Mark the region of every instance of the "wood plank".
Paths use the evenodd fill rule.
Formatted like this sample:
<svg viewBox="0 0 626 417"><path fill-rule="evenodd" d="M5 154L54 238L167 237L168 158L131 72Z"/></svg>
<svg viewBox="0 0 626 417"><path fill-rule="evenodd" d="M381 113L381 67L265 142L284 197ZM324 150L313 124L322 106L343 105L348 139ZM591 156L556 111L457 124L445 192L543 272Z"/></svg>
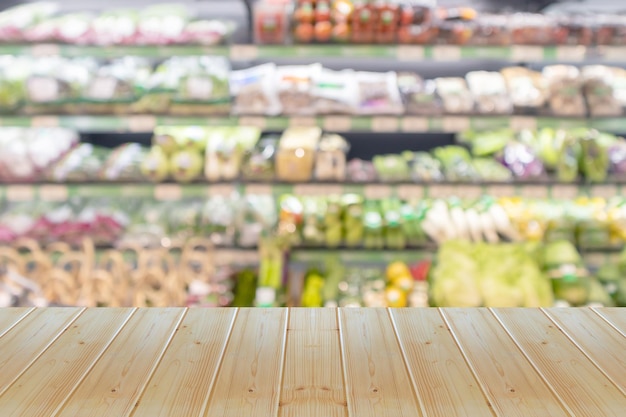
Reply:
<svg viewBox="0 0 626 417"><path fill-rule="evenodd" d="M36 309L33 308L19 307L13 308L4 308L0 309L0 338L5 334L25 317Z"/></svg>
<svg viewBox="0 0 626 417"><path fill-rule="evenodd" d="M425 414L429 417L493 417L493 413L480 387L440 314L437 309L390 309L389 312L415 389L424 406Z"/></svg>
<svg viewBox="0 0 626 417"><path fill-rule="evenodd" d="M204 416L232 417L253 416L273 417L277 415L280 392L288 309L251 309L247 308L240 310L235 321L218 376Z"/></svg>
<svg viewBox="0 0 626 417"><path fill-rule="evenodd" d="M345 379L349 415L356 417L381 417L424 416L422 406L418 401L414 391L388 314L386 309L339 309L339 318Z"/></svg>
<svg viewBox="0 0 626 417"><path fill-rule="evenodd" d="M626 338L626 308L622 307L614 307L612 308L605 308L593 309L593 310L617 330Z"/></svg>
<svg viewBox="0 0 626 417"><path fill-rule="evenodd" d="M551 390L490 311L486 309L456 309L451 308L440 310L463 353L478 379L496 414L503 417L566 417L570 415L562 406L559 398L554 395Z"/></svg>
<svg viewBox="0 0 626 417"><path fill-rule="evenodd" d="M624 337L599 316L590 309L583 309L554 308L543 310L594 364L621 390L622 394L626 395L626 341ZM626 312L622 312L622 317Z"/></svg>
<svg viewBox="0 0 626 417"><path fill-rule="evenodd" d="M626 398L617 388L558 328L540 309L497 309L492 311L523 352L571 412L575 417L623 417L626 409Z"/></svg>
<svg viewBox="0 0 626 417"><path fill-rule="evenodd" d="M78 308L51 308L49 309L37 309L23 319L0 339L0 370L0 394L6 391L20 376L71 324L84 309Z"/></svg>
<svg viewBox="0 0 626 417"><path fill-rule="evenodd" d="M336 309L319 308L321 309L291 308L290 312L285 354L283 382L278 416L287 417L319 416L330 417L347 417L347 407L345 395Z"/></svg>
<svg viewBox="0 0 626 417"><path fill-rule="evenodd" d="M160 308L158 309L140 309L134 314L83 381L62 410L57 416L62 417L78 416L85 417L115 416L124 417L130 414L167 347L185 312L183 308Z"/></svg>
<svg viewBox="0 0 626 417"><path fill-rule="evenodd" d="M202 415L211 390L226 347L236 314L236 309L198 309L188 310L175 335L137 405L131 417L196 417Z"/></svg>
<svg viewBox="0 0 626 417"><path fill-rule="evenodd" d="M14 384L0 396L0 408L2 417L49 417L54 415L77 386L118 333L133 313L134 309L88 309L75 320L69 327L33 364Z"/></svg>

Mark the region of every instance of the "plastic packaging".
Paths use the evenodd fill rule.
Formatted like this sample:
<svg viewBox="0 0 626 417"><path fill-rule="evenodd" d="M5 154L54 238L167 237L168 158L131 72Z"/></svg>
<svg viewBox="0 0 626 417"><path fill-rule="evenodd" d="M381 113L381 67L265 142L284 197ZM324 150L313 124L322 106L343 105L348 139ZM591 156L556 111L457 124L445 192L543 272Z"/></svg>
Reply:
<svg viewBox="0 0 626 417"><path fill-rule="evenodd" d="M356 76L358 93L358 106L357 113L366 115L375 114L401 114L404 110L397 83L397 76L395 72L378 73L372 72L356 72Z"/></svg>
<svg viewBox="0 0 626 417"><path fill-rule="evenodd" d="M230 75L230 88L231 94L234 98L233 107L234 114L253 115L276 115L282 112L281 104L279 100L276 85L276 66L272 63L268 63L262 65L243 70L233 71Z"/></svg>

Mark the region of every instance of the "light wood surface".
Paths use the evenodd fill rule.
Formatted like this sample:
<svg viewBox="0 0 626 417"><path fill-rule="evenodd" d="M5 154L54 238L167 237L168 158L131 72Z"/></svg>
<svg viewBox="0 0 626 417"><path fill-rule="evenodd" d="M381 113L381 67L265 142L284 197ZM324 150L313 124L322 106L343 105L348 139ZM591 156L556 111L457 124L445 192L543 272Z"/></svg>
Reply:
<svg viewBox="0 0 626 417"><path fill-rule="evenodd" d="M164 309L99 309L51 308L47 309L0 309L0 417L230 417L234 416L277 417L626 417L626 309Z"/></svg>

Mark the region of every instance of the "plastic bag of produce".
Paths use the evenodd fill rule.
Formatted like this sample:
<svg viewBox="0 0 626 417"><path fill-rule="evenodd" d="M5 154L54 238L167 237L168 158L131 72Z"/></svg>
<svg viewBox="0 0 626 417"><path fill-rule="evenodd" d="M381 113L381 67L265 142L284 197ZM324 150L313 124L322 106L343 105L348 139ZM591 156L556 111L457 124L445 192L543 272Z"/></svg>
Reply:
<svg viewBox="0 0 626 417"><path fill-rule="evenodd" d="M320 114L349 114L355 112L358 106L357 99L357 85L354 71L350 69L346 70L338 71L322 68L313 80L313 84L311 90L311 94L314 100L315 113Z"/></svg>
<svg viewBox="0 0 626 417"><path fill-rule="evenodd" d="M358 71L356 74L358 105L357 106L357 113L366 115L379 114L399 114L403 113L404 109L397 82L397 74L393 72L379 73Z"/></svg>
<svg viewBox="0 0 626 417"><path fill-rule="evenodd" d="M27 41L35 43L38 42L59 42L72 44L83 45L90 43L91 39L91 26L94 16L89 13L71 13L45 20L31 27L24 31L24 36Z"/></svg>
<svg viewBox="0 0 626 417"><path fill-rule="evenodd" d="M459 146L446 146L442 147L436 148L433 153L436 158L440 161L443 166L446 179L450 181L474 181L478 179L478 176L472 164L470 153L466 148Z"/></svg>
<svg viewBox="0 0 626 417"><path fill-rule="evenodd" d="M0 113L13 113L22 105L26 98L26 87L25 89L26 80L32 70L32 60L28 57L16 57L8 55L4 55L0 57Z"/></svg>
<svg viewBox="0 0 626 417"><path fill-rule="evenodd" d="M432 80L423 80L418 74L405 72L398 73L398 85L407 113L419 115L437 115L443 113L443 105L440 98L436 92L436 83Z"/></svg>
<svg viewBox="0 0 626 417"><path fill-rule="evenodd" d="M544 67L542 74L547 84L550 96L549 101L550 110L554 115L565 116L576 116L581 117L586 115L586 107L582 91L583 82L578 69L574 66L558 65Z"/></svg>
<svg viewBox="0 0 626 417"><path fill-rule="evenodd" d="M276 204L272 195L261 195L249 194L242 197L240 210L238 210L237 229L237 236L238 244L243 247L255 247L260 241L263 236L267 236L275 228L277 220L276 212Z"/></svg>
<svg viewBox="0 0 626 417"><path fill-rule="evenodd" d="M443 103L444 111L450 114L465 114L473 112L475 104L471 93L468 88L466 81L462 78L454 77L444 78L446 77L436 78L435 80L437 92Z"/></svg>
<svg viewBox="0 0 626 417"><path fill-rule="evenodd" d="M304 246L323 247L326 242L325 226L324 222L326 215L328 209L326 199L319 197L302 197L302 204L303 209L302 218L302 242Z"/></svg>
<svg viewBox="0 0 626 417"><path fill-rule="evenodd" d="M67 182L83 182L96 181L98 178L105 160L109 155L108 149L95 147L91 144L80 144L69 152L47 170L46 178L52 181L64 183Z"/></svg>
<svg viewBox="0 0 626 417"><path fill-rule="evenodd" d="M501 73L505 79L510 96L516 113L526 113L535 114L544 108L549 95L543 78L541 73L522 67L509 67L501 70Z"/></svg>
<svg viewBox="0 0 626 417"><path fill-rule="evenodd" d="M610 166L609 156L608 155L607 150L600 142L598 136L598 132L591 129L581 141L581 162L580 164L581 170L587 180L591 182L600 183L606 180Z"/></svg>
<svg viewBox="0 0 626 417"><path fill-rule="evenodd" d="M37 24L42 21L48 19L58 11L59 5L53 2L33 2L35 3L23 4L7 9L0 13L0 42L18 42L24 39L24 31L30 27Z"/></svg>
<svg viewBox="0 0 626 417"><path fill-rule="evenodd" d="M227 42L230 37L236 28L235 22L221 19L214 19L210 20L196 20L188 23L177 40L178 44L194 44L211 46Z"/></svg>
<svg viewBox="0 0 626 417"><path fill-rule="evenodd" d="M224 196L215 196L208 200L203 206L200 221L200 229L203 235L208 236L215 246L231 246L235 243L236 221L237 216L236 212L239 202L239 198L235 196L226 197Z"/></svg>
<svg viewBox="0 0 626 417"><path fill-rule="evenodd" d="M379 205L377 201L367 201L364 207L363 222L364 226L363 241L363 246L368 249L383 249L385 244L384 233L384 228L383 217L381 213Z"/></svg>
<svg viewBox="0 0 626 417"><path fill-rule="evenodd" d="M617 98L614 88L616 81L615 74L617 69L601 65L583 66L582 73L584 94L589 108L590 115L595 117L602 116L617 116L622 114L623 110L623 104Z"/></svg>
<svg viewBox="0 0 626 417"><path fill-rule="evenodd" d="M310 180L313 174L313 169L315 154L321 135L321 129L313 127L300 127L298 128L290 128L284 131L279 144L279 148L276 157L276 176L279 180L291 182L302 182Z"/></svg>
<svg viewBox="0 0 626 417"><path fill-rule="evenodd" d="M500 162L510 170L516 178L525 179L529 179L542 177L545 173L544 165L529 146L518 141L512 141L507 144L499 157Z"/></svg>
<svg viewBox="0 0 626 417"><path fill-rule="evenodd" d="M418 182L434 182L441 181L445 179L442 169L443 169L441 162L426 152L417 152L412 155L410 173L411 171L411 180Z"/></svg>
<svg viewBox="0 0 626 417"><path fill-rule="evenodd" d="M407 181L410 177L409 165L406 158L402 155L388 154L390 155L376 155L373 159L373 163L379 180L385 182L398 182Z"/></svg>
<svg viewBox="0 0 626 417"><path fill-rule="evenodd" d="M279 99L276 84L276 65L272 63L265 64L243 70L234 71L230 73L230 90L231 94L234 98L233 107L234 114L243 114L278 115L282 110L281 103Z"/></svg>
<svg viewBox="0 0 626 417"><path fill-rule="evenodd" d="M316 80L320 75L322 68L321 64L304 65L282 66L277 67L276 74L276 86L280 103L284 114L292 115L296 114L301 115L315 114L316 109L315 102L315 98L313 94L313 88Z"/></svg>
<svg viewBox="0 0 626 417"><path fill-rule="evenodd" d="M607 151L610 163L610 174L621 177L626 175L626 140L620 138L617 142L610 146Z"/></svg>
<svg viewBox="0 0 626 417"><path fill-rule="evenodd" d="M228 180L232 180L239 177L244 156L247 152L251 151L257 143L261 135L260 129L253 127L247 127L241 126L233 128L217 128L210 130L208 137L207 146L205 156L205 177L211 181L217 181L221 179Z"/></svg>
<svg viewBox="0 0 626 417"><path fill-rule="evenodd" d="M158 4L143 9L139 14L137 30L137 43L151 45L166 45L175 43L181 37L190 18L189 12L185 6L178 4Z"/></svg>
<svg viewBox="0 0 626 417"><path fill-rule="evenodd" d="M171 113L175 114L190 115L203 114L228 114L230 110L230 98L229 83L230 63L225 57L207 56L205 57L191 57L182 59L179 63L183 69L183 73L179 80L178 92L172 103Z"/></svg>
<svg viewBox="0 0 626 417"><path fill-rule="evenodd" d="M241 172L243 178L247 180L266 181L272 180L275 175L275 157L277 150L280 137L272 135L262 137L254 148L249 150L245 153Z"/></svg>
<svg viewBox="0 0 626 417"><path fill-rule="evenodd" d="M346 155L351 147L346 139L339 135L333 134L327 134L321 137L316 154L315 169L315 178L324 181L334 181L341 182L345 180L346 176Z"/></svg>
<svg viewBox="0 0 626 417"><path fill-rule="evenodd" d="M358 183L375 182L378 177L374 164L370 161L366 161L356 158L349 161L347 165L347 177L349 181Z"/></svg>
<svg viewBox="0 0 626 417"><path fill-rule="evenodd" d="M141 162L145 157L147 150L137 143L129 143L120 146L114 149L104 163L100 176L104 181L140 181L143 177L141 170Z"/></svg>
<svg viewBox="0 0 626 417"><path fill-rule="evenodd" d="M122 9L118 10L106 11L100 14L92 20L91 25L90 42L96 45L130 45L138 43L138 23L139 15L137 11L132 9Z"/></svg>
<svg viewBox="0 0 626 417"><path fill-rule="evenodd" d="M477 71L472 71L465 76L471 93L475 98L477 110L482 114L508 114L512 112L513 108L506 86L504 78L499 72Z"/></svg>

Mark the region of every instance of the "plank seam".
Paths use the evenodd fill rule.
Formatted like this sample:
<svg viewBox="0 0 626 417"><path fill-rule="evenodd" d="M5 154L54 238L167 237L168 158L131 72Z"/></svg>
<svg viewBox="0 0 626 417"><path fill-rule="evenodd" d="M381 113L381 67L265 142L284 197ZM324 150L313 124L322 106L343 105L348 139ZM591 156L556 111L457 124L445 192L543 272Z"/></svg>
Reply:
<svg viewBox="0 0 626 417"><path fill-rule="evenodd" d="M129 321L135 314L138 309L137 308L133 308L130 314L126 318L122 324L112 336L108 342L101 350L96 356L92 362L78 379L72 388L68 392L64 398L57 406L53 411L50 416L51 417L57 416L63 409L68 401L86 377L91 371L113 342L125 327Z"/></svg>
<svg viewBox="0 0 626 417"><path fill-rule="evenodd" d="M236 320L239 316L240 308L235 308L235 310L229 326L227 337L226 337L220 353L220 357L218 361L218 365L216 366L212 376L211 377L211 381L208 388L206 396L199 413L199 417L205 416L209 403L213 393L214 389L215 382L220 371L223 365L224 357L232 335L232 331L234 327Z"/></svg>
<svg viewBox="0 0 626 417"><path fill-rule="evenodd" d="M391 322L394 333L395 338L400 350L405 368L407 371L412 384L414 394L418 403L420 408L420 412L423 417L428 417L423 401L422 401L412 369L409 367L407 355L404 346L401 341L395 320L395 318L392 312L391 308L387 308L388 317Z"/></svg>
<svg viewBox="0 0 626 417"><path fill-rule="evenodd" d="M7 334L10 331L22 321L36 309L37 308L33 307L27 311L21 316L11 325L1 333L0 334L0 338Z"/></svg>
<svg viewBox="0 0 626 417"><path fill-rule="evenodd" d="M625 333L620 329L607 317L602 314L598 309L594 308L589 308L597 315L614 329L621 335L626 338L626 333Z"/></svg>
<svg viewBox="0 0 626 417"><path fill-rule="evenodd" d="M68 328L87 310L84 306L83 308L78 310L74 317L71 318L65 326L58 331L58 332L42 349L14 378L3 390L0 390L0 396L2 396L7 390L11 388L20 377L33 366L33 365Z"/></svg>
<svg viewBox="0 0 626 417"><path fill-rule="evenodd" d="M559 329L574 345L584 356L588 358L593 365L621 392L626 396L626 391L615 381L613 379L594 359L573 337L567 330L565 327L560 324L556 318L551 315L543 308L541 308L542 311Z"/></svg>
<svg viewBox="0 0 626 417"><path fill-rule="evenodd" d="M567 404L556 391L554 387L550 383L547 378L537 365L530 357L525 350L516 339L515 337L509 330L494 310L493 308L488 308L491 314L495 317L496 321L500 324L506 333L512 340L522 354L537 373L544 383L552 393L559 403L565 412L569 414L573 417L577 417L573 410L570 409Z"/></svg>
<svg viewBox="0 0 626 417"><path fill-rule="evenodd" d="M286 316L284 322L282 346L281 347L281 359L279 373L278 390L278 394L274 405L275 409L275 416L279 417L280 407L280 401L282 397L283 386L285 367L286 355L287 337L288 333L287 330L289 327L291 316L290 311L291 313L291 308L286 308Z"/></svg>
<svg viewBox="0 0 626 417"><path fill-rule="evenodd" d="M135 404L139 402L143 396L148 385L161 362L164 355L171 343L171 342L176 334L176 331L187 314L188 308L185 308L176 323L172 332L163 346L161 351L158 356L157 359L150 370L146 379L135 398L129 404ZM125 416L128 417L134 413L136 408L132 407L131 411L126 413Z"/></svg>
<svg viewBox="0 0 626 417"><path fill-rule="evenodd" d="M453 339L471 373L477 383L484 398L493 415L497 417L507 417L498 413L498 412L493 405L497 400L490 395L489 395L485 385L479 375L472 362L468 356L465 349L460 342L458 335L454 331L451 323L445 313L443 308L437 308L438 311Z"/></svg>
<svg viewBox="0 0 626 417"><path fill-rule="evenodd" d="M340 346L340 357L341 361L344 392L346 400L346 413L348 417L354 416L352 415L353 405L350 397L348 394L348 384L347 369L345 349L344 336L344 329L342 324L341 313L341 308L336 308L336 315L338 330L338 334Z"/></svg>

